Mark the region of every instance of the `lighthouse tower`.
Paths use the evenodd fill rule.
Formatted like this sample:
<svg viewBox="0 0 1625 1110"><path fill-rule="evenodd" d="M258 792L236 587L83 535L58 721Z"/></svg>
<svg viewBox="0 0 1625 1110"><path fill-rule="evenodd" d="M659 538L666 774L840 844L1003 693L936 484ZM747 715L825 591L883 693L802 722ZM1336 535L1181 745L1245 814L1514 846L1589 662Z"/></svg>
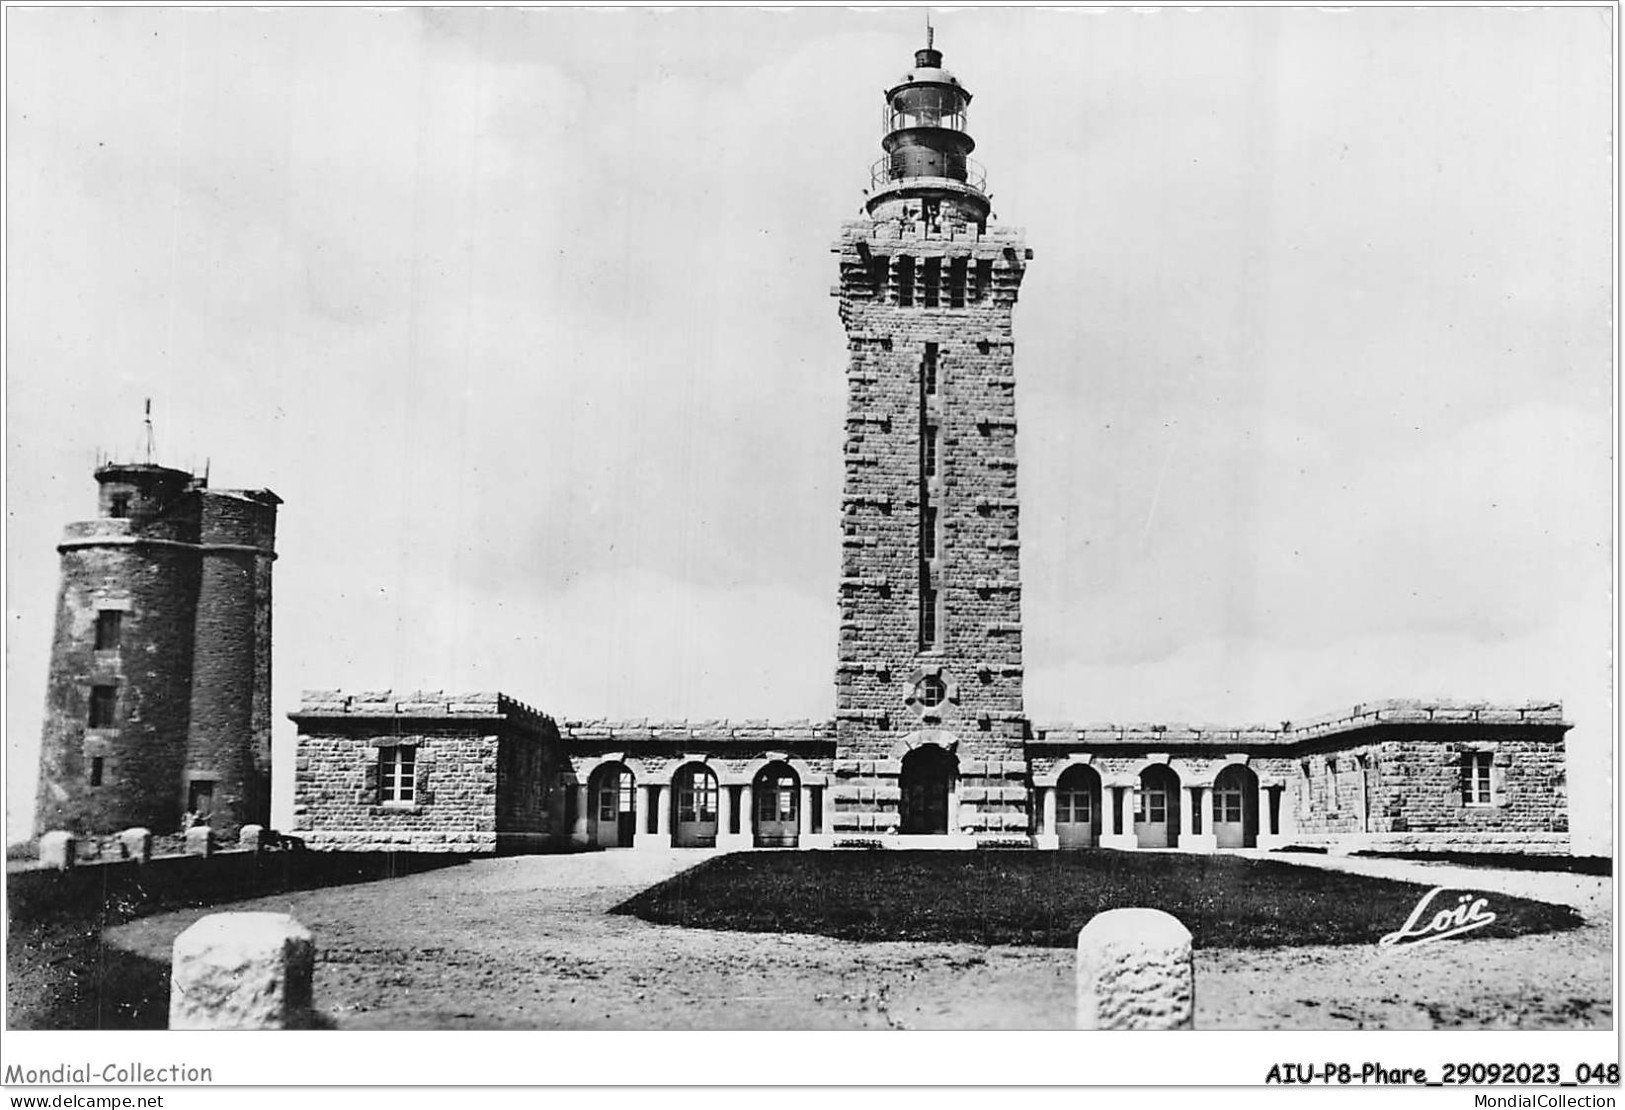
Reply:
<svg viewBox="0 0 1625 1110"><path fill-rule="evenodd" d="M929 41L906 75L885 93L883 156L873 165L865 218L846 223L834 248L840 259L839 310L849 347L837 699L837 754L828 826L837 838L902 837L921 846L1025 836L1029 829L1023 695L1012 317L1028 255L1020 230L989 224L991 204L968 125L970 94Z"/></svg>

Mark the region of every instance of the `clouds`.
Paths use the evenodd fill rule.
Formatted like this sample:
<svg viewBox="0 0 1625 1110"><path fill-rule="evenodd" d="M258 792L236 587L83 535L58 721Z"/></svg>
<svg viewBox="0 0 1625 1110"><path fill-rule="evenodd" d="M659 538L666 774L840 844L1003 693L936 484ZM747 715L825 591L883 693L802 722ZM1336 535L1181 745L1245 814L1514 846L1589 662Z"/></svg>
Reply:
<svg viewBox="0 0 1625 1110"><path fill-rule="evenodd" d="M834 311L829 241L858 208L877 145L878 91L905 71L920 28L910 11L98 9L12 12L9 123L8 828L27 825L61 524L90 514L93 451L136 449L142 397L154 396L165 461L213 465L215 485L270 486L285 498L277 573L277 712L306 685L500 686L555 713L824 716L831 706L845 344ZM1034 713L1071 717L1298 715L1384 695L1568 696L1603 723L1609 547L1609 33L1588 11L1425 10L971 11L944 17L937 44L975 95L970 116L1001 219L1026 226L1036 254L1017 313L1027 648Z"/></svg>

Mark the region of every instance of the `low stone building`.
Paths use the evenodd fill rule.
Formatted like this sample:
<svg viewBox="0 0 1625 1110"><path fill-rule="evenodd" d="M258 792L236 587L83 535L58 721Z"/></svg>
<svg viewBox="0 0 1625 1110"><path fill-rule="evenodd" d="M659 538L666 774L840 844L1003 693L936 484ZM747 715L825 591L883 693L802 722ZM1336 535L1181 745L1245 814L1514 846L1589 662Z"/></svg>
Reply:
<svg viewBox="0 0 1625 1110"><path fill-rule="evenodd" d="M299 711L298 834L316 847L496 848L513 837L554 847L952 847L999 846L1224 849L1286 844L1565 851L1568 841L1561 707L1385 702L1301 726L1033 725L1025 712L1013 314L1032 254L1020 229L996 224L967 123L970 93L929 45L885 96L885 129L862 219L845 223L836 242L838 313L849 345L834 710L831 721L551 722L500 696L309 695Z"/></svg>
<svg viewBox="0 0 1625 1110"><path fill-rule="evenodd" d="M1036 806L1042 811L1035 825L1039 847L1175 847L1197 850L1294 845L1351 849L1567 852L1568 836L1562 709L1552 702L1517 707L1445 702L1388 701L1299 725L1226 727L1205 725L1053 726L1035 729L1028 744Z"/></svg>
<svg viewBox="0 0 1625 1110"><path fill-rule="evenodd" d="M725 849L863 847L1177 848L1188 851L1296 846L1353 849L1567 852L1568 836L1562 707L1548 702L1515 707L1439 702L1384 702L1297 726L1061 725L1029 728L1020 764L994 776L1018 783L995 800L1021 813L1021 823L979 827L965 818L985 797L990 768L960 757L957 737L936 729L898 734L896 758L872 761L841 756L833 721L582 721L563 724L498 694L356 694L316 691L293 716L300 728L295 799L296 833L313 849L471 852L523 849L716 847ZM896 783L888 788L861 785L876 776Z"/></svg>
<svg viewBox="0 0 1625 1110"><path fill-rule="evenodd" d="M300 730L295 767L295 830L307 848L362 851L420 851L469 853L541 848L561 838L564 805L558 777L562 756L559 733L551 718L502 695L483 693L461 695L316 692L307 692L300 710L292 715Z"/></svg>

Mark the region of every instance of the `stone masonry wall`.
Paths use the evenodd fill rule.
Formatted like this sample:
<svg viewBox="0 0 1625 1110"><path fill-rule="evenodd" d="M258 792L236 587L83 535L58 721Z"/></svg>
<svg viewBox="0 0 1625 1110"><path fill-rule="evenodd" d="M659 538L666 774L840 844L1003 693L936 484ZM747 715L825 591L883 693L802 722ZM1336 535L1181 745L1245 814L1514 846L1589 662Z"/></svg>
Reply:
<svg viewBox="0 0 1625 1110"><path fill-rule="evenodd" d="M300 726L295 765L295 832L310 848L347 851L490 852L499 846L498 779L503 745L543 745L540 735L552 721L500 694L459 694L312 691L293 717ZM415 749L415 797L408 803L381 801L379 771L384 749L409 744ZM515 832L546 832L546 822L540 811L543 782L516 778L503 825L513 822ZM545 754L534 759L518 754L508 757L520 776L543 773ZM527 790L538 799L533 803L521 798Z"/></svg>
<svg viewBox="0 0 1625 1110"><path fill-rule="evenodd" d="M764 719L655 720L639 719L566 721L560 731L567 750L557 776L567 785L585 784L595 768L607 760L622 761L632 770L638 787L670 783L682 765L702 761L718 778L720 784L736 787L752 782L760 764L767 762L791 762L806 768L813 780L801 783L822 792L832 771L836 731L833 722L798 720L776 722ZM817 805L827 813L827 797L820 792ZM639 812L646 817L646 799L639 797Z"/></svg>
<svg viewBox="0 0 1625 1110"><path fill-rule="evenodd" d="M42 741L37 831L65 828L90 836L139 825L160 834L178 831L187 802L189 781L213 782L213 826L229 838L244 821L266 822L269 816L270 583L276 497L267 491L210 491L183 471L135 465L98 469L102 518L68 524L61 545L61 579ZM107 727L89 725L92 689L113 688L113 719ZM119 612L117 644L96 649L98 613ZM128 499L127 515L114 517L114 498Z"/></svg>
<svg viewBox="0 0 1625 1110"><path fill-rule="evenodd" d="M69 539L89 546L64 546L42 740L36 830L68 829L80 834L109 833L136 825L170 833L179 827L183 802L181 787L189 715L194 622L199 564L195 547L134 545L128 520L105 520L70 526ZM117 690L114 728L89 728L91 689L100 684ZM97 614L105 609L121 612L120 643L115 650L95 651ZM92 784L93 760L102 759L101 784ZM94 542L99 537L126 541L103 546Z"/></svg>
<svg viewBox="0 0 1625 1110"><path fill-rule="evenodd" d="M1304 755L1293 761L1288 776L1287 814L1283 815L1284 827L1295 833L1317 834L1366 832L1367 816L1381 810L1368 770L1373 750L1369 746L1361 745L1345 749ZM1363 802L1361 790L1367 791Z"/></svg>
<svg viewBox="0 0 1625 1110"><path fill-rule="evenodd" d="M551 834L558 831L555 826L559 802L558 773L563 761L558 733L551 720L543 719L538 728L521 728L516 721L503 731L499 741L496 783L497 829L498 833Z"/></svg>
<svg viewBox="0 0 1625 1110"><path fill-rule="evenodd" d="M1507 706L1472 702L1402 700L1373 703L1302 723L1284 722L1278 726L1064 724L1035 726L1028 747L1033 776L1051 777L1071 756L1090 752L1094 769L1106 780L1133 774L1148 757L1167 758L1185 786L1207 784L1232 755L1243 754L1263 785L1282 784L1279 824L1283 835L1306 844L1369 842L1391 847L1470 849L1474 844L1545 846L1568 833L1563 708L1547 700ZM1469 806L1462 799L1462 763L1465 752L1491 752L1493 800L1490 806Z"/></svg>
<svg viewBox="0 0 1625 1110"><path fill-rule="evenodd" d="M1569 832L1564 745L1546 738L1498 734L1488 729L1461 733L1457 739L1435 742L1423 739L1395 739L1377 746L1374 754L1381 778L1382 796L1372 832L1423 833L1448 831L1558 833ZM1466 805L1462 794L1462 767L1465 754L1480 751L1492 752L1491 780L1492 800L1489 806Z"/></svg>
<svg viewBox="0 0 1625 1110"><path fill-rule="evenodd" d="M259 752L254 717L258 681L262 676L261 660L259 588L270 580L259 572L261 562L269 559L269 549L259 547L259 517L275 510L236 493L200 491L202 549L187 757L186 779L213 781L214 827L229 834L245 823L265 824L269 818L268 753Z"/></svg>
<svg viewBox="0 0 1625 1110"><path fill-rule="evenodd" d="M891 830L898 826L901 756L920 741L953 745L958 761L962 832L1000 832L1027 828L1024 735L1012 314L1028 256L1018 229L892 220L847 223L835 248L840 256L839 307L849 346L837 720L839 739L832 815L834 832ZM922 649L920 639L922 495L937 511L935 577L941 597L938 648ZM910 698L918 682L932 674L948 686L948 699L932 711ZM922 479L922 403L926 421L938 428L936 477ZM961 304L953 305L948 280L957 259L971 276ZM936 393L921 390L928 343L936 343ZM940 260L941 287L933 307L925 276L930 259ZM913 283L907 284L899 258L911 258Z"/></svg>
<svg viewBox="0 0 1625 1110"><path fill-rule="evenodd" d="M301 733L296 760L295 833L312 849L481 852L496 850L495 780L498 737L473 725L415 725L396 731L380 725ZM397 745L414 745L420 785L413 803L380 803L377 785L381 749Z"/></svg>

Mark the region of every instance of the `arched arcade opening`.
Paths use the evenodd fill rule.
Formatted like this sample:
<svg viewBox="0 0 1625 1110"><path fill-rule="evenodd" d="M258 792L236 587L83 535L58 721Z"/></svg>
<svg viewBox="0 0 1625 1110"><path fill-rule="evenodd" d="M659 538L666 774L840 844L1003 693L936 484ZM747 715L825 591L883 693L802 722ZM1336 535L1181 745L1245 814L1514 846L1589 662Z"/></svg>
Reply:
<svg viewBox="0 0 1625 1110"><path fill-rule="evenodd" d="M704 764L692 763L680 768L674 778L672 842L677 847L715 847L719 826L719 786L716 774Z"/></svg>
<svg viewBox="0 0 1625 1110"><path fill-rule="evenodd" d="M588 843L601 848L632 847L636 832L637 810L635 777L623 763L609 762L593 771L589 784Z"/></svg>
<svg viewBox="0 0 1625 1110"><path fill-rule="evenodd" d="M1134 817L1134 834L1139 848L1164 848L1177 846L1181 816L1180 783L1178 775L1168 766L1158 764L1146 768L1141 772Z"/></svg>
<svg viewBox="0 0 1625 1110"><path fill-rule="evenodd" d="M1100 776L1092 767L1079 765L1068 768L1060 777L1056 789L1054 831L1061 849L1094 847L1100 840L1102 813L1102 786Z"/></svg>
<svg viewBox="0 0 1625 1110"><path fill-rule="evenodd" d="M758 847L798 847L801 816L801 784L799 776L786 762L774 762L761 770L752 782L752 794L754 809L754 844Z"/></svg>
<svg viewBox="0 0 1625 1110"><path fill-rule="evenodd" d="M1259 782L1256 774L1249 767L1233 764L1224 769L1214 780L1212 807L1213 831L1217 848L1256 848L1259 825Z"/></svg>

